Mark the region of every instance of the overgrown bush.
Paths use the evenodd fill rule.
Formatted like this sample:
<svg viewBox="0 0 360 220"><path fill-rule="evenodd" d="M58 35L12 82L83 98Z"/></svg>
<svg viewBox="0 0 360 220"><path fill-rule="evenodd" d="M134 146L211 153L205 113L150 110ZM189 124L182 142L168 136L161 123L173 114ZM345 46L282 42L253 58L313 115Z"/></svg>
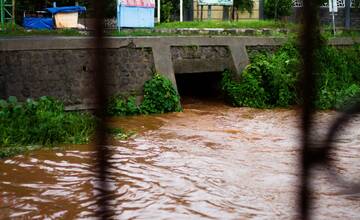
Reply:
<svg viewBox="0 0 360 220"><path fill-rule="evenodd" d="M228 98L234 106L245 106L261 108L278 106L285 107L296 103L296 84L298 69L298 63L299 61L297 52L294 49L291 44L287 44L274 54L262 54L262 53L255 55L252 59L251 64L247 66L241 77L240 82L237 82L231 79L229 72L225 72L222 82L222 88Z"/></svg>
<svg viewBox="0 0 360 220"><path fill-rule="evenodd" d="M291 14L292 9L293 5L293 1L291 0L265 0L265 4L264 11L267 18L275 19L279 19L284 16L290 16Z"/></svg>
<svg viewBox="0 0 360 220"><path fill-rule="evenodd" d="M88 142L95 126L94 120L92 116L86 113L75 113L65 112L63 104L60 102L48 97L43 97L36 101L29 99L24 103L19 103L15 97L9 97L9 100L0 100L0 158L17 154L32 148L37 145L50 146L57 144L79 144Z"/></svg>
<svg viewBox="0 0 360 220"><path fill-rule="evenodd" d="M251 62L242 74L239 81L234 80L229 72L224 72L222 83L222 88L231 104L235 106L242 106L262 108L281 107L285 107L296 104L301 104L301 102L297 87L301 64L297 46L295 42L291 41L273 54L265 53L258 53L252 57ZM356 58L360 56L360 48L358 44L350 48L337 48L330 46L322 46L316 53L317 60L316 87L315 107L318 109L337 109L341 108L350 102L354 98L360 94L360 61Z"/></svg>
<svg viewBox="0 0 360 220"><path fill-rule="evenodd" d="M316 55L319 62L318 64L317 83L317 91L318 91L315 103L317 108L322 109L340 108L343 106L360 92L360 61L357 59L360 55L360 49L359 44L351 48L339 49L330 46L324 47L317 51Z"/></svg>
<svg viewBox="0 0 360 220"><path fill-rule="evenodd" d="M161 75L156 73L150 80L145 83L144 88L144 98L141 104L139 105L136 104L136 98L132 96L128 97L122 96L115 96L109 100L109 103L107 109L108 114L112 116L120 116L142 114L156 114L181 111L180 97L177 92L170 80Z"/></svg>
<svg viewBox="0 0 360 220"><path fill-rule="evenodd" d="M107 109L107 113L110 115L114 116L118 116L135 115L140 113L140 109L138 105L136 103L136 98L133 96L127 97L120 95L118 95L111 98L110 99L108 103Z"/></svg>
<svg viewBox="0 0 360 220"><path fill-rule="evenodd" d="M147 81L144 86L144 99L140 107L140 112L143 114L154 114L159 113L176 112L181 111L180 97L177 92L170 80L161 75L156 73L151 80Z"/></svg>

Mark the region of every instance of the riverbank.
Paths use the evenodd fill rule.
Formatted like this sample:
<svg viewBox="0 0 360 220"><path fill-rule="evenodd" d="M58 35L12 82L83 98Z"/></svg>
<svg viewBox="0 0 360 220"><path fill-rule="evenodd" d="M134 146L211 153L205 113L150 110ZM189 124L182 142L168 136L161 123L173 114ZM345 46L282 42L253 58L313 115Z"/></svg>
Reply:
<svg viewBox="0 0 360 220"><path fill-rule="evenodd" d="M95 116L89 113L83 112L67 112L63 103L50 97L42 97L37 100L27 99L27 101L22 103L17 101L16 97L9 97L8 100L0 100L0 159L8 157L45 147L52 147L67 144L86 144L90 142L95 131L97 120ZM105 108L109 117L116 116L124 116L142 114L159 114L177 111L181 111L180 98L170 80L158 74L154 74L152 78L145 83L144 88L144 97L141 104L137 105L135 97L128 97L121 95L110 97ZM131 136L133 132L125 132L121 129L117 127L108 127L106 132L115 139L122 140Z"/></svg>

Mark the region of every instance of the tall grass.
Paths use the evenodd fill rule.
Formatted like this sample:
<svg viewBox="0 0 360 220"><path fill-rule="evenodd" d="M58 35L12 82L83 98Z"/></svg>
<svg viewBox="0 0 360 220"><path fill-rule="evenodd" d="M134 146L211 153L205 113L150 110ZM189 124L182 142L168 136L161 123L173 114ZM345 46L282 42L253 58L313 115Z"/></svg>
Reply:
<svg viewBox="0 0 360 220"><path fill-rule="evenodd" d="M65 112L64 105L60 102L48 97L43 97L36 101L30 99L23 103L18 102L15 97L9 97L9 100L0 100L0 158L11 156L41 146L53 146L57 144L80 144L88 142L95 127L95 120L90 114L84 113Z"/></svg>

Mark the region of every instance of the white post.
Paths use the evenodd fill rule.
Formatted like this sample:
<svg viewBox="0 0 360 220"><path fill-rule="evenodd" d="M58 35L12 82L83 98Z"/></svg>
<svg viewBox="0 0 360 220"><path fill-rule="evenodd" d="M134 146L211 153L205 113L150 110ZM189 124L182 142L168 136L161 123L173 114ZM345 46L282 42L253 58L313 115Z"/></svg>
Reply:
<svg viewBox="0 0 360 220"><path fill-rule="evenodd" d="M120 0L117 0L116 3L117 11L116 18L117 16L117 20L116 24L117 22L117 28L119 32L121 30L120 23L120 15L119 17L120 9Z"/></svg>
<svg viewBox="0 0 360 220"><path fill-rule="evenodd" d="M157 0L157 22L160 23L161 21L161 11L160 8L161 10L161 5L160 0Z"/></svg>
<svg viewBox="0 0 360 220"><path fill-rule="evenodd" d="M329 0L329 9L332 14L332 19L333 33L335 37L336 32L335 17L335 12L338 12L337 3L337 1L335 0Z"/></svg>
<svg viewBox="0 0 360 220"><path fill-rule="evenodd" d="M183 22L183 0L180 0L180 22Z"/></svg>

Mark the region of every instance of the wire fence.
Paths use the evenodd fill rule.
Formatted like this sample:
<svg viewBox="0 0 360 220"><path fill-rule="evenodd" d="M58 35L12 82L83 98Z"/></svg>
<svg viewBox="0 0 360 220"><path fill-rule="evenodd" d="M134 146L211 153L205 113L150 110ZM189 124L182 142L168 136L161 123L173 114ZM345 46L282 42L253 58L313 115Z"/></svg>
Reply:
<svg viewBox="0 0 360 220"><path fill-rule="evenodd" d="M311 198L312 190L310 183L312 178L311 171L318 165L323 166L328 168L330 175L345 187L350 187L354 190L360 189L360 185L355 183L349 183L345 181L332 170L333 161L330 159L329 155L335 148L333 144L337 134L341 127L347 123L355 115L360 112L360 103L356 104L341 114L332 126L320 147L316 145L311 134L314 124L315 117L314 100L316 90L315 86L316 58L314 55L317 48L322 46L319 39L320 35L318 19L319 5L318 1L308 0L304 0L303 4L303 27L301 35L301 51L303 62L303 69L301 82L303 102L301 120L302 118L302 137L301 142L302 150L299 156L300 162L300 186L298 190L298 214L296 218L306 220L311 218L310 210L314 200ZM96 170L98 170L97 176L99 180L99 189L100 194L97 198L97 203L99 207L97 215L100 219L108 219L112 217L114 212L111 207L112 194L109 187L110 165L109 160L111 152L107 145L105 118L105 105L107 94L107 90L105 85L106 79L106 72L104 44L105 44L104 31L104 17L105 5L103 1L99 1L93 0L96 18L96 29L94 38L92 43L96 45L96 55L94 58L94 64L95 74L93 79L96 83L96 90L95 97L97 105L96 115L100 120L97 127L96 138L97 159Z"/></svg>

